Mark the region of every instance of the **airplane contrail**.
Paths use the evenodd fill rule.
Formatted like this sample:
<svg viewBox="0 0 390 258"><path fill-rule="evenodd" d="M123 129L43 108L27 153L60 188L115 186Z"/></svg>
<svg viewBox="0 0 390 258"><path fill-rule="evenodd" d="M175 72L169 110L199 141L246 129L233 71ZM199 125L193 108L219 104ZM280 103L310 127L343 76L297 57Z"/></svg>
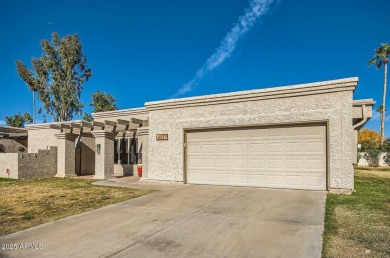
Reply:
<svg viewBox="0 0 390 258"><path fill-rule="evenodd" d="M173 98L177 97L186 93L192 91L196 84L207 74L212 71L223 63L232 53L236 47L240 39L244 35L251 29L259 18L267 13L272 3L277 0L249 0L249 6L244 10L244 14L239 17L238 20L228 32L214 52L206 61L201 68L197 71L195 75L191 80L184 84L182 86L172 97Z"/></svg>

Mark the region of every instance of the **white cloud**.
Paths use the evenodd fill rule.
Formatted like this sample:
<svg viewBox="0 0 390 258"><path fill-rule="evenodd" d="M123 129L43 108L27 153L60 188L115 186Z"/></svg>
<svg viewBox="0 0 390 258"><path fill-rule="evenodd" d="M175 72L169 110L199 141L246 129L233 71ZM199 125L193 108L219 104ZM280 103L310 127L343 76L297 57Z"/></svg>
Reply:
<svg viewBox="0 0 390 258"><path fill-rule="evenodd" d="M239 41L253 26L256 23L257 19L268 12L270 5L276 0L249 0L249 6L244 10L244 14L239 17L237 21L226 35L212 55L209 57L203 65L197 72L193 78L182 86L172 97L176 97L184 94L193 90L193 89L204 76L215 69L219 66L228 58L229 58L236 47Z"/></svg>

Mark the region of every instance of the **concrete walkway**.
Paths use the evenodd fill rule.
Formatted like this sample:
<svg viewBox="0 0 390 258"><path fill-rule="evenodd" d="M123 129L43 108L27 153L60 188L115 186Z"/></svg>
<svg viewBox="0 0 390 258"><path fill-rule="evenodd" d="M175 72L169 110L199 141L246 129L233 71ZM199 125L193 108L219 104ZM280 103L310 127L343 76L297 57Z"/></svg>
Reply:
<svg viewBox="0 0 390 258"><path fill-rule="evenodd" d="M161 189L161 191L142 197L81 214L5 236L0 237L0 244L18 244L18 250L0 250L2 257L317 257L321 257L323 227L326 192L287 190L274 190L254 188L183 185L157 184L116 180L111 180L103 184ZM20 250L20 243L42 244L42 249Z"/></svg>

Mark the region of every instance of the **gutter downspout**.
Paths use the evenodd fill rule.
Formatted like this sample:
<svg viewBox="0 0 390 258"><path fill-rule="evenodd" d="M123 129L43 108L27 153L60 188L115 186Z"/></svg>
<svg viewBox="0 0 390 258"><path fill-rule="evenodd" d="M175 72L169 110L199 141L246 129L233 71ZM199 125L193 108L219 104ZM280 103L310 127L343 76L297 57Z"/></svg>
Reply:
<svg viewBox="0 0 390 258"><path fill-rule="evenodd" d="M366 106L364 103L362 106L362 113L363 117L361 121L353 126L353 129L356 130L356 128L357 128L367 122L368 118L366 112Z"/></svg>

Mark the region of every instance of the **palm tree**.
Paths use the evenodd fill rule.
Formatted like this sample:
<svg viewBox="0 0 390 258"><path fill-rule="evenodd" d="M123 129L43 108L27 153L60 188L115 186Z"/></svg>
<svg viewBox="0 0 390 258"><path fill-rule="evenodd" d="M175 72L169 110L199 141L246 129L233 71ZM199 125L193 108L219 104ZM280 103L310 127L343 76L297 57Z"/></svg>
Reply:
<svg viewBox="0 0 390 258"><path fill-rule="evenodd" d="M385 115L386 107L385 103L386 99L387 75L387 65L389 60L390 52L390 45L387 43L382 43L380 47L376 49L373 58L371 58L368 62L369 67L370 65L375 64L376 68L379 69L384 65L384 83L382 100L382 104L379 112L381 113L381 135L380 139L381 141L381 145L384 141L384 131Z"/></svg>

